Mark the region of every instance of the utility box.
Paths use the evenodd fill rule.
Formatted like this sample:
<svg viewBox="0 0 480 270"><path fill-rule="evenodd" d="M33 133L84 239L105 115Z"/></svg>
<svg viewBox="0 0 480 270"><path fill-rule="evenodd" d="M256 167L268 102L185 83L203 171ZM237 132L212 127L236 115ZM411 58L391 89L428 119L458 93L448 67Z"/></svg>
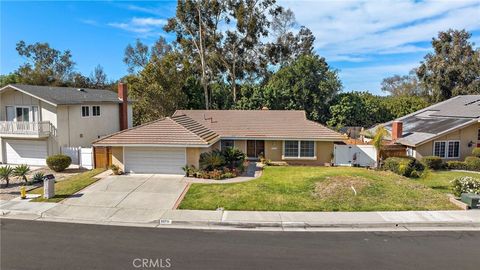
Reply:
<svg viewBox="0 0 480 270"><path fill-rule="evenodd" d="M55 195L55 179L54 175L50 174L45 176L44 177L44 198L46 199L53 198Z"/></svg>
<svg viewBox="0 0 480 270"><path fill-rule="evenodd" d="M480 207L480 195L475 194L471 193L462 193L461 196L461 201L465 203L472 209L479 209Z"/></svg>

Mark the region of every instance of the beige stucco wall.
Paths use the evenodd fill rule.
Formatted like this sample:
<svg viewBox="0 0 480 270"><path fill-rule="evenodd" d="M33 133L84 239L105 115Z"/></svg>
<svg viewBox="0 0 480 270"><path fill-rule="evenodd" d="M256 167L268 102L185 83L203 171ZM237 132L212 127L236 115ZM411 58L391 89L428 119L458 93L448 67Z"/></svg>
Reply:
<svg viewBox="0 0 480 270"><path fill-rule="evenodd" d="M334 150L334 142L316 141L316 154L317 160L302 160L304 159L296 160L282 160L283 148L283 141L265 141L265 158L274 161L284 161L289 164L296 165L323 165L331 161L331 156Z"/></svg>
<svg viewBox="0 0 480 270"><path fill-rule="evenodd" d="M58 106L58 127L59 146L91 147L91 142L101 137L119 131L119 111L118 104L100 104L100 116L92 116L92 110L90 107L90 117L82 117L81 112L81 106L87 106L98 105L96 104L85 104L83 105L62 105Z"/></svg>
<svg viewBox="0 0 480 270"><path fill-rule="evenodd" d="M416 153L415 158L419 159L425 156L433 156L433 149L434 141L456 140L460 140L460 158L457 160L464 160L468 156L470 156L473 149L479 141L477 141L478 131L480 129L480 125L478 122L467 127L452 132L444 136L438 138L432 141L426 143L416 148ZM473 147L468 147L469 142L473 142Z"/></svg>
<svg viewBox="0 0 480 270"><path fill-rule="evenodd" d="M124 171L123 154L123 147L113 147L111 148L112 156L112 164L117 166L121 169L120 170Z"/></svg>

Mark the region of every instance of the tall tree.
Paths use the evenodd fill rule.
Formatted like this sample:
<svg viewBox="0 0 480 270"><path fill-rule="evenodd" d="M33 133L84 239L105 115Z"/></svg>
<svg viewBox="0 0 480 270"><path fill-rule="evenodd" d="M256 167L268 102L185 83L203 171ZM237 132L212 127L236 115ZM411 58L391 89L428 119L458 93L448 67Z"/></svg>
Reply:
<svg viewBox="0 0 480 270"><path fill-rule="evenodd" d="M215 60L215 49L219 39L218 27L224 8L223 1L211 0L178 0L176 12L176 16L169 19L167 24L164 29L168 32L175 33L177 42L186 54L191 56L193 61L198 65L201 76L201 83L204 93L205 108L209 109L210 105L209 90L209 83L216 73Z"/></svg>
<svg viewBox="0 0 480 270"><path fill-rule="evenodd" d="M71 81L75 64L72 59L72 56L69 50L61 51L51 48L48 43L36 43L28 45L23 41L19 41L16 45L16 49L19 55L26 58L27 62L19 67L16 72L21 79L22 83L41 85L66 85Z"/></svg>
<svg viewBox="0 0 480 270"><path fill-rule="evenodd" d="M101 89L105 88L107 86L108 82L106 73L105 73L103 68L101 65L97 65L94 70L91 74L89 78L91 85L92 88Z"/></svg>
<svg viewBox="0 0 480 270"><path fill-rule="evenodd" d="M328 105L335 95L341 90L342 86L336 71L331 69L323 58L316 55L302 55L290 65L282 68L272 76L264 90L265 106L271 109L294 109L305 110L309 119L325 123L328 112Z"/></svg>
<svg viewBox="0 0 480 270"><path fill-rule="evenodd" d="M393 96L405 96L420 95L422 91L416 74L416 70L414 69L410 71L409 75L402 75L404 76L396 75L383 79L381 86L381 91L388 93Z"/></svg>
<svg viewBox="0 0 480 270"><path fill-rule="evenodd" d="M154 57L159 58L168 53L172 50L172 46L168 43L164 37L160 37L150 49L146 44L137 39L134 45L129 44L125 49L124 54L123 62L127 65L127 71L131 73L137 72L145 68L150 61L150 59Z"/></svg>
<svg viewBox="0 0 480 270"><path fill-rule="evenodd" d="M434 52L427 54L417 71L417 74L427 94L433 102L438 102L462 94L480 94L480 48L474 49L474 44L469 41L471 34L464 30L451 30L439 33L437 38L433 38L432 43Z"/></svg>

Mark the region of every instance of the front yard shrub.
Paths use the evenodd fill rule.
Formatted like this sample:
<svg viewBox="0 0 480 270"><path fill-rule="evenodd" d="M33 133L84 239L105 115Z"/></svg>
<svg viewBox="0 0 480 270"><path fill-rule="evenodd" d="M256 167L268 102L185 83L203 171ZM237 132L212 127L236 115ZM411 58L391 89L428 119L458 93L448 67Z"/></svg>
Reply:
<svg viewBox="0 0 480 270"><path fill-rule="evenodd" d="M232 169L238 167L239 165L244 163L246 156L242 151L237 148L226 147L228 148L224 149L221 153L224 158L226 165L227 166Z"/></svg>
<svg viewBox="0 0 480 270"><path fill-rule="evenodd" d="M225 159L222 154L219 150L214 150L210 152L201 153L199 161L200 165L200 168L204 170L209 171L223 167L225 164Z"/></svg>
<svg viewBox="0 0 480 270"><path fill-rule="evenodd" d="M427 168L434 170L438 170L443 168L443 162L441 158L436 156L427 156L422 158L422 162L424 163Z"/></svg>
<svg viewBox="0 0 480 270"><path fill-rule="evenodd" d="M37 172L33 174L32 178L32 182L35 183L42 182L45 175L43 172Z"/></svg>
<svg viewBox="0 0 480 270"><path fill-rule="evenodd" d="M30 167L28 165L24 164L23 165L19 165L14 168L13 171L13 175L15 176L23 179L26 184L28 182L27 175L30 171Z"/></svg>
<svg viewBox="0 0 480 270"><path fill-rule="evenodd" d="M122 174L122 170L121 172L120 167L114 164L113 164L109 166L109 169L112 170L113 174L116 175L120 175Z"/></svg>
<svg viewBox="0 0 480 270"><path fill-rule="evenodd" d="M477 147L472 150L472 155L476 157L479 157L480 159L480 147Z"/></svg>
<svg viewBox="0 0 480 270"><path fill-rule="evenodd" d="M454 179L452 182L452 189L455 196L460 197L462 193L469 193L480 194L480 179L468 176L465 176Z"/></svg>
<svg viewBox="0 0 480 270"><path fill-rule="evenodd" d="M426 167L420 162L414 158L392 157L385 159L383 166L384 169L406 177L418 177L422 174Z"/></svg>
<svg viewBox="0 0 480 270"><path fill-rule="evenodd" d="M467 170L467 164L465 162L459 161L447 161L446 163L446 167L451 170Z"/></svg>
<svg viewBox="0 0 480 270"><path fill-rule="evenodd" d="M10 178L13 174L13 168L7 165L8 166L0 167L0 179L5 181L6 183L6 187L8 187Z"/></svg>
<svg viewBox="0 0 480 270"><path fill-rule="evenodd" d="M59 172L63 171L70 166L72 161L70 157L66 155L60 154L56 154L58 155L53 155L48 157L46 161L49 168L55 172Z"/></svg>
<svg viewBox="0 0 480 270"><path fill-rule="evenodd" d="M465 160L466 166L467 164L467 169L470 170L476 171L480 171L480 158L471 156L472 157L467 157Z"/></svg>

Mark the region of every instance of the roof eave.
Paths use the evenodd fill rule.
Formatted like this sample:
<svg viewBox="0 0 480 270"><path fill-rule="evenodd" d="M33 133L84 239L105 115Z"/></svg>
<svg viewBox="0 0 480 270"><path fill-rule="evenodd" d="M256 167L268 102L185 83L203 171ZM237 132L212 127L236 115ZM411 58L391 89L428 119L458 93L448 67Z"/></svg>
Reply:
<svg viewBox="0 0 480 270"><path fill-rule="evenodd" d="M58 104L51 101L45 99L32 94L29 92L17 87L10 84L9 84L1 88L0 89L0 93L4 91L5 89L10 88L14 89L27 95L31 96L49 104L50 104L56 107L56 106L60 104Z"/></svg>

